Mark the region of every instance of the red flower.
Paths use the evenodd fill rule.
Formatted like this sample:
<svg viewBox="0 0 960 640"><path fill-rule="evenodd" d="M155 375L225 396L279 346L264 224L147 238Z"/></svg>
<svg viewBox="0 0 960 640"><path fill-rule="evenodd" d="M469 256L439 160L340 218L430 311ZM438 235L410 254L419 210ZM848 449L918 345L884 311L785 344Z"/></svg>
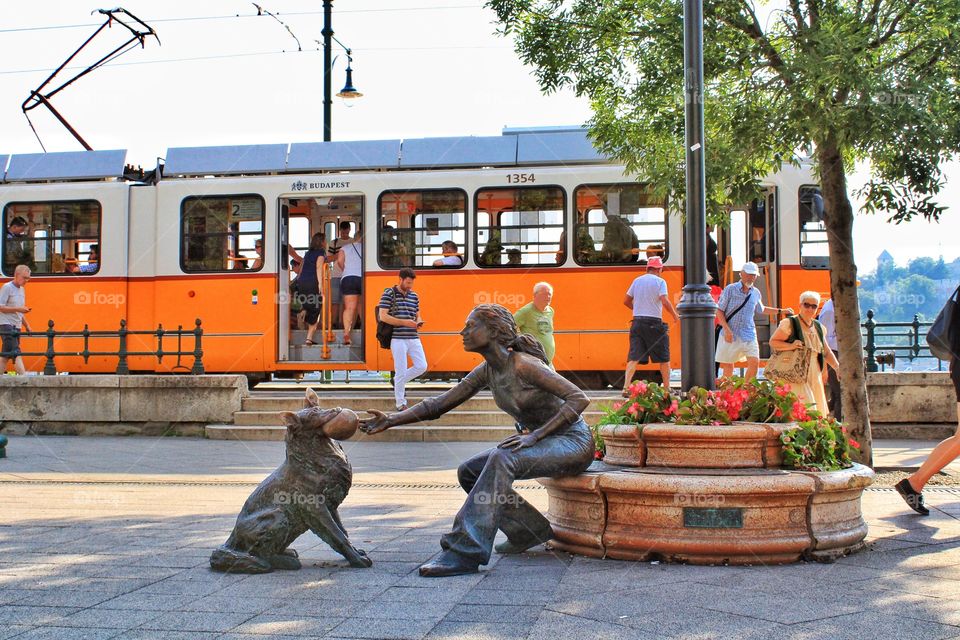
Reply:
<svg viewBox="0 0 960 640"><path fill-rule="evenodd" d="M614 402L613 409L616 411L620 410L624 403L625 402L616 402L615 404Z"/></svg>
<svg viewBox="0 0 960 640"><path fill-rule="evenodd" d="M860 449L860 444L854 440L852 439L848 439L848 444L856 449Z"/></svg>
<svg viewBox="0 0 960 640"><path fill-rule="evenodd" d="M809 419L806 406L799 400L794 403L792 410L792 413L795 419L799 421L805 421Z"/></svg>
<svg viewBox="0 0 960 640"><path fill-rule="evenodd" d="M783 412L781 408L777 407L774 412L774 416L779 418L783 416Z"/></svg>
<svg viewBox="0 0 960 640"><path fill-rule="evenodd" d="M635 402L631 404L631 406L627 409L626 413L630 415L636 417L638 413L639 409L639 404Z"/></svg>
<svg viewBox="0 0 960 640"><path fill-rule="evenodd" d="M777 386L775 390L777 394L781 397L785 397L789 394L790 390L790 384L785 384L783 385Z"/></svg>

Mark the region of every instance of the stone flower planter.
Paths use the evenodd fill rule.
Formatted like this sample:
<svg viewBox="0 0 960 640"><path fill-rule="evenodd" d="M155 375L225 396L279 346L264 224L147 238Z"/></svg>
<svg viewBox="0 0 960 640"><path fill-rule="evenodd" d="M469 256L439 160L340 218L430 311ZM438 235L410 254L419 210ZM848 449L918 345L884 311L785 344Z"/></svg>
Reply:
<svg viewBox="0 0 960 640"><path fill-rule="evenodd" d="M605 463L629 467L670 467L716 469L757 468L778 468L782 463L782 447L779 436L786 430L794 427L795 423L777 424L736 422L731 425L705 426L664 423L613 425L601 425L600 432L606 446Z"/></svg>
<svg viewBox="0 0 960 640"><path fill-rule="evenodd" d="M633 424L623 425L608 425L600 426L600 433L604 441L606 450L604 460L607 464L631 467L643 467L646 459L646 448L641 435L645 426Z"/></svg>
<svg viewBox="0 0 960 640"><path fill-rule="evenodd" d="M739 423L726 426L706 426L663 424L635 425L606 425L600 428L608 449L606 458L579 476L539 480L549 493L548 517L554 530L553 548L589 556L648 561L653 559L701 564L780 564L806 559L828 560L859 550L868 531L861 512L861 493L873 481L873 471L861 465L833 472L809 472L782 469L780 433L794 425Z"/></svg>

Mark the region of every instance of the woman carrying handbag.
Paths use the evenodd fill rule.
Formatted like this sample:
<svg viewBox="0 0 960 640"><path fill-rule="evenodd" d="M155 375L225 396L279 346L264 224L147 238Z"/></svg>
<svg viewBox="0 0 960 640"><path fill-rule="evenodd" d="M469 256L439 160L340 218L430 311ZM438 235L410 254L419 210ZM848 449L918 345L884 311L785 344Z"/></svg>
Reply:
<svg viewBox="0 0 960 640"><path fill-rule="evenodd" d="M824 329L815 318L820 302L820 295L812 290L801 293L799 313L781 321L769 342L771 349L777 352L765 370L765 377L789 383L801 402L816 405L816 410L825 415L829 414L824 385L827 373L824 363L835 369L839 378L839 362L831 350L825 347ZM778 369L773 360L791 355L783 353L804 349L809 360L805 380L780 380L775 373Z"/></svg>

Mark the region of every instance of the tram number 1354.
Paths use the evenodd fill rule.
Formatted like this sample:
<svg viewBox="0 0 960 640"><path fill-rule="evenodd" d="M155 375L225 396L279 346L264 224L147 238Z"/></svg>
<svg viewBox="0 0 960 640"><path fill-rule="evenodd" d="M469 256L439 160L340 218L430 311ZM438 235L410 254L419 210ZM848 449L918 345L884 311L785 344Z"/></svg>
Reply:
<svg viewBox="0 0 960 640"><path fill-rule="evenodd" d="M512 174L507 174L507 183L512 184L535 183L535 174L531 173L514 173Z"/></svg>

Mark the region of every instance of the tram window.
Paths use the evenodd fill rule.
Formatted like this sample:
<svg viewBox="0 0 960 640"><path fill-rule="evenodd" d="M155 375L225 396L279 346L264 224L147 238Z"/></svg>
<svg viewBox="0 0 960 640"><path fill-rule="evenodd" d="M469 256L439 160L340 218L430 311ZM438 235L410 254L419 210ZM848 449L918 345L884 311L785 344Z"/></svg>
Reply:
<svg viewBox="0 0 960 640"><path fill-rule="evenodd" d="M388 191L381 194L378 205L378 261L382 269L395 269L404 267L423 268L459 268L465 264L466 218L466 193L458 189L443 190L403 191Z"/></svg>
<svg viewBox="0 0 960 640"><path fill-rule="evenodd" d="M59 201L55 202L25 202L8 204L4 209L3 217L5 232L2 261L4 275L12 276L16 266L23 263L29 266L33 275L60 275L64 274L91 275L99 271L99 255L102 207L97 201Z"/></svg>
<svg viewBox="0 0 960 640"><path fill-rule="evenodd" d="M648 257L659 256L666 261L669 251L667 232L667 215L665 201L653 195L647 187L637 184L615 184L611 185L584 185L575 190L575 203L577 218L574 228L576 239L574 243L574 257L577 264L587 265L633 263L645 264Z"/></svg>
<svg viewBox="0 0 960 640"><path fill-rule="evenodd" d="M799 189L798 205L799 217L799 233L801 266L810 269L829 269L829 251L828 240L824 220L824 211L822 194L820 188L815 186L804 186Z"/></svg>
<svg viewBox="0 0 960 640"><path fill-rule="evenodd" d="M564 235L565 201L564 191L558 187L523 187L512 189L482 189L476 193L476 263L482 267L557 266Z"/></svg>
<svg viewBox="0 0 960 640"><path fill-rule="evenodd" d="M220 272L238 270L261 270L263 265L262 253L264 220L264 200L259 196L251 195L187 197L183 200L181 208L181 267L184 272Z"/></svg>

